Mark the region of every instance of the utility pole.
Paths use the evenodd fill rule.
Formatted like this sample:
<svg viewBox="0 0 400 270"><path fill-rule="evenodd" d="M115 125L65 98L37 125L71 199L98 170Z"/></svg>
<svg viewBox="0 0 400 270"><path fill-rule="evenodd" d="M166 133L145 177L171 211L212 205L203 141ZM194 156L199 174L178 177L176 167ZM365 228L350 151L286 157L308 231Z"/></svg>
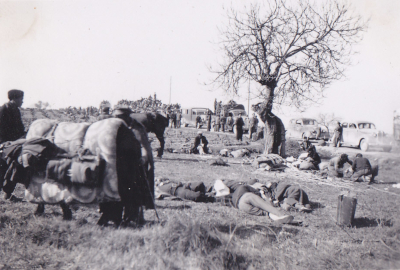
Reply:
<svg viewBox="0 0 400 270"><path fill-rule="evenodd" d="M249 79L248 92L248 116L250 116L250 81Z"/></svg>
<svg viewBox="0 0 400 270"><path fill-rule="evenodd" d="M172 75L170 78L170 90L169 101L170 106L171 104L171 98L172 84Z"/></svg>

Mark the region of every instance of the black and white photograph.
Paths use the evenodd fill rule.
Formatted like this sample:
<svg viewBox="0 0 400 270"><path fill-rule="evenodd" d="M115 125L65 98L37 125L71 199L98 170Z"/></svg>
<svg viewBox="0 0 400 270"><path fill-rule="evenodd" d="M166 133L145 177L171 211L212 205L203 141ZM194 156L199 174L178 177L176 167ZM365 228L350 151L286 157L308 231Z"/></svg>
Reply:
<svg viewBox="0 0 400 270"><path fill-rule="evenodd" d="M352 269L400 269L400 16L400 0L210 0L198 1L176 0L165 1L123 0L0 0L0 270L31 269L101 270L156 269L165 270Z"/></svg>

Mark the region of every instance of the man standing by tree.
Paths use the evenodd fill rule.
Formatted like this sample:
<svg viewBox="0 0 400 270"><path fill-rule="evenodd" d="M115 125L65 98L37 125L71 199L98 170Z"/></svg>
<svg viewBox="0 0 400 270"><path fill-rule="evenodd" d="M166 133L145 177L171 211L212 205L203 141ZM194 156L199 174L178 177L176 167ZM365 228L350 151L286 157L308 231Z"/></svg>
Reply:
<svg viewBox="0 0 400 270"><path fill-rule="evenodd" d="M217 75L214 82L227 91L237 94L242 84L251 81L257 82L265 88L258 95L265 100L254 107L265 125L265 153L283 153L285 128L280 118L272 113L273 104L282 105L292 105L299 109L308 106L323 97L324 90L330 83L343 77L345 68L350 63L350 57L353 53L352 45L362 40L361 34L366 28L360 17L350 13L347 6L335 0L321 2L311 2L307 0L288 1L278 0L267 1L260 5L250 5L246 12L237 12L232 8L228 14L229 23L227 27L221 31L221 47L225 56L224 60L215 71Z"/></svg>
<svg viewBox="0 0 400 270"><path fill-rule="evenodd" d="M207 131L209 132L211 129L211 111L208 111L207 118Z"/></svg>
<svg viewBox="0 0 400 270"><path fill-rule="evenodd" d="M20 90L12 89L8 93L9 102L0 107L0 144L9 141L14 141L20 138L25 135L24 126L22 122L20 110L18 109L23 105L24 92ZM4 199L12 199L12 194L15 188L17 181L7 181L3 188L4 193L5 191ZM0 189L3 185L3 179L0 179Z"/></svg>
<svg viewBox="0 0 400 270"><path fill-rule="evenodd" d="M236 131L236 139L240 141L242 141L243 131L244 122L241 113L239 113L238 117L236 119L234 124Z"/></svg>
<svg viewBox="0 0 400 270"><path fill-rule="evenodd" d="M254 112L251 118L250 117L249 126L249 139L253 138L252 137L252 134L257 131L258 120Z"/></svg>

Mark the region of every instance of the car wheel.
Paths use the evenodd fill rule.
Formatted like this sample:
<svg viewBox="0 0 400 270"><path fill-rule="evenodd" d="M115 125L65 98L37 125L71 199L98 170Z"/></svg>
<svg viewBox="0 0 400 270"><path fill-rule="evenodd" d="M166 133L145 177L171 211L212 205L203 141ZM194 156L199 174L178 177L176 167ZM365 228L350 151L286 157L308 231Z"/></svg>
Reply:
<svg viewBox="0 0 400 270"><path fill-rule="evenodd" d="M390 147L383 147L383 151L388 152L390 152L392 148L393 147L388 146Z"/></svg>
<svg viewBox="0 0 400 270"><path fill-rule="evenodd" d="M360 143L360 146L359 146L361 150L365 152L368 151L369 147L369 146L368 142L364 139L362 139Z"/></svg>

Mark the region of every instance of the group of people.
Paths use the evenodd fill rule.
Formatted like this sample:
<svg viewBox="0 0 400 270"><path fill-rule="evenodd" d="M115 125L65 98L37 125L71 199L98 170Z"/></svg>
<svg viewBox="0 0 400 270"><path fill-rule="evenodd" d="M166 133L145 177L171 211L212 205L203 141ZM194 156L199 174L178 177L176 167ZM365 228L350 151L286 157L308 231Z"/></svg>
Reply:
<svg viewBox="0 0 400 270"><path fill-rule="evenodd" d="M328 165L321 170L323 171L327 171L328 176L349 179L354 182L361 181L368 182L368 184L372 184L379 171L379 166L377 165L372 166L369 160L360 153L356 154L355 160L350 160L347 154L344 153L339 156L334 157L329 160ZM308 154L304 161L299 164L299 170L320 170L321 159L319 155L316 150L316 148L309 140L309 136L305 135L303 142L300 144L300 148ZM346 169L343 168L346 163L351 166Z"/></svg>
<svg viewBox="0 0 400 270"><path fill-rule="evenodd" d="M296 210L302 212L308 212L312 211L307 193L298 186L283 181L278 183L274 182L262 183L255 179L245 182L233 180L216 180L213 186L207 188L203 182L193 182L183 183L160 178L155 181L157 199L163 199L167 197L179 198L183 200L188 200L196 202L215 202L219 199L229 199L230 205L248 214L259 216L264 216L268 215L272 220L278 223L289 223L293 221L294 217L285 211Z"/></svg>
<svg viewBox="0 0 400 270"><path fill-rule="evenodd" d="M169 118L169 127L172 128L180 128L181 126L182 115L180 111L180 110L176 111L171 111L167 112L168 120Z"/></svg>

